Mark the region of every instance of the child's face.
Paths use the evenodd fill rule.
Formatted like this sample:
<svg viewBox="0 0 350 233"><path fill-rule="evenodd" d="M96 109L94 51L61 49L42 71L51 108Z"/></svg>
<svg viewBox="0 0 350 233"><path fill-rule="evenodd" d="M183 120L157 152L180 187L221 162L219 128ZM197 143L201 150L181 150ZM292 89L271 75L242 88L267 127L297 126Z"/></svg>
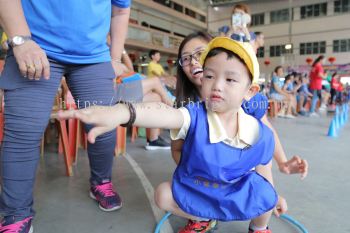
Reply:
<svg viewBox="0 0 350 233"><path fill-rule="evenodd" d="M203 39L198 38L194 38L192 39L186 43L181 52L181 58L183 62L188 63L183 65L182 64L182 68L187 77L195 86L200 87L201 85L203 75L203 71L202 66L199 62L199 59L201 54L204 50L207 44Z"/></svg>
<svg viewBox="0 0 350 233"><path fill-rule="evenodd" d="M209 109L216 112L221 113L229 112L240 107L244 98L249 99L256 93L251 93L250 84L248 71L244 64L236 58L227 59L227 53L219 53L218 55L208 58L205 64L202 85L202 93L203 100L205 100Z"/></svg>
<svg viewBox="0 0 350 233"><path fill-rule="evenodd" d="M235 8L233 12L233 14L241 14L242 15L246 13L243 9L239 8Z"/></svg>
<svg viewBox="0 0 350 233"><path fill-rule="evenodd" d="M161 57L160 53L156 53L152 56L152 60L158 62L159 62Z"/></svg>

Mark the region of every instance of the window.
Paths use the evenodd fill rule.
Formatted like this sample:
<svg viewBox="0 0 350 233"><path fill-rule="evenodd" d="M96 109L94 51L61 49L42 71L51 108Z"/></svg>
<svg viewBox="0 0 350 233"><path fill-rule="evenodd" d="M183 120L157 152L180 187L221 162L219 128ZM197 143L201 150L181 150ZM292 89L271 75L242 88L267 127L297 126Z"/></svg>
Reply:
<svg viewBox="0 0 350 233"><path fill-rule="evenodd" d="M171 1L169 0L153 0L153 1L165 6L172 8L171 7Z"/></svg>
<svg viewBox="0 0 350 233"><path fill-rule="evenodd" d="M174 10L178 11L179 12L183 13L183 6L177 3L173 2L173 6Z"/></svg>
<svg viewBox="0 0 350 233"><path fill-rule="evenodd" d="M339 40L334 40L333 43L333 52L350 52L350 39L343 39Z"/></svg>
<svg viewBox="0 0 350 233"><path fill-rule="evenodd" d="M264 56L264 47L260 47L259 49L258 47L257 54L258 59L259 58L263 58Z"/></svg>
<svg viewBox="0 0 350 233"><path fill-rule="evenodd" d="M264 18L265 14L263 13L259 13L261 14L254 14L252 15L251 26L265 25L264 24L264 20L265 16Z"/></svg>
<svg viewBox="0 0 350 233"><path fill-rule="evenodd" d="M194 11L187 8L185 10L185 14L193 18L196 18L196 12L194 12Z"/></svg>
<svg viewBox="0 0 350 233"><path fill-rule="evenodd" d="M292 53L292 48L291 50L287 50L285 49L285 45L276 45L274 46L270 46L270 57L278 57L283 55L284 54L288 53Z"/></svg>
<svg viewBox="0 0 350 233"><path fill-rule="evenodd" d="M319 4L316 4L304 6L303 5L300 9L300 15L301 19L311 18L316 17L323 16L327 15L327 3L323 3Z"/></svg>
<svg viewBox="0 0 350 233"><path fill-rule="evenodd" d="M282 9L284 10L279 10L270 12L270 19L271 23L286 22L290 21L289 20L289 9Z"/></svg>
<svg viewBox="0 0 350 233"><path fill-rule="evenodd" d="M318 42L314 42L300 43L300 55L317 54L322 54L326 52L326 42L324 41L320 41Z"/></svg>
<svg viewBox="0 0 350 233"><path fill-rule="evenodd" d="M334 12L336 13L340 13L349 12L350 10L350 0L338 0L334 1Z"/></svg>
<svg viewBox="0 0 350 233"><path fill-rule="evenodd" d="M206 21L206 16L202 15L199 15L199 19L200 21L205 23Z"/></svg>

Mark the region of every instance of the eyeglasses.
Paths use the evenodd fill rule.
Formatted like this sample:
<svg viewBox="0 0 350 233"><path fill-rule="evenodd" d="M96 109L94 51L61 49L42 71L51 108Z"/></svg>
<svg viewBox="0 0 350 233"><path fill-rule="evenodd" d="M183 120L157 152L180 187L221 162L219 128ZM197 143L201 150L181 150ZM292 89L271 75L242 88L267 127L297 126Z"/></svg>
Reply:
<svg viewBox="0 0 350 233"><path fill-rule="evenodd" d="M185 67L183 66L187 66L191 63L192 59L193 59L198 62L201 56L204 51L204 49L200 50L199 50L189 55L185 55L180 58L179 61L180 66Z"/></svg>

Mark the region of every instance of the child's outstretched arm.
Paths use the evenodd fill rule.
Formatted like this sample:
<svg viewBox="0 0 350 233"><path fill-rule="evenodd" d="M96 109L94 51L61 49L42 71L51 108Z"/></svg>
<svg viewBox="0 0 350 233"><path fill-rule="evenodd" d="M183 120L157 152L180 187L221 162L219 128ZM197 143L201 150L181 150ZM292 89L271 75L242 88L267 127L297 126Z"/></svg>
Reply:
<svg viewBox="0 0 350 233"><path fill-rule="evenodd" d="M96 138L100 135L113 130L119 125L127 123L130 119L131 115L128 106L124 104L118 104L114 106L95 106L84 109L71 111L65 111L59 112L58 119L76 118L88 124L91 124L95 126L88 132L88 140L92 143L94 143ZM134 125L147 128L156 128L179 129L183 123L183 116L180 110L172 108L162 103L140 103L136 104L133 104L136 116Z"/></svg>
<svg viewBox="0 0 350 233"><path fill-rule="evenodd" d="M279 139L278 135L276 131L268 120L266 116L266 115L262 118L262 122L269 127L272 131L274 135L275 143L274 158L276 161L281 172L287 174L293 174L300 173L301 175L301 179L303 179L307 176L308 172L308 163L306 160L302 159L298 156L294 156L289 160L288 161L283 148Z"/></svg>

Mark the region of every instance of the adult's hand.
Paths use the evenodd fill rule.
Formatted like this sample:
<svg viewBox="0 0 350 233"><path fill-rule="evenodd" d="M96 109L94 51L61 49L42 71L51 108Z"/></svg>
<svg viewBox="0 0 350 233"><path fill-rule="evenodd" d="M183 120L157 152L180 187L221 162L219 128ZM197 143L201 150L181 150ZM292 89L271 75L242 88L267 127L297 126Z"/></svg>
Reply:
<svg viewBox="0 0 350 233"><path fill-rule="evenodd" d="M40 48L38 44L31 40L21 45L15 46L13 49L14 55L18 64L21 74L31 80L35 79L36 80L40 80L42 77L49 80L50 72L50 66L46 54L43 49Z"/></svg>

